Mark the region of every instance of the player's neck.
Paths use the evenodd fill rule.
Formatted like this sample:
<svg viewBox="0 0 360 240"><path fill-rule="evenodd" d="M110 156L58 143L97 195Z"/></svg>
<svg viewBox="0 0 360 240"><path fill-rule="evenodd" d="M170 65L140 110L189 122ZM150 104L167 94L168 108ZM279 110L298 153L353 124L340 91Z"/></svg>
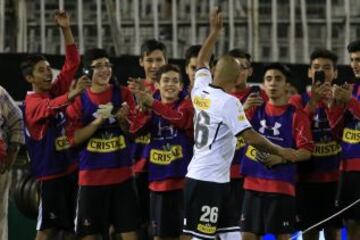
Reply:
<svg viewBox="0 0 360 240"><path fill-rule="evenodd" d="M283 96L275 98L269 98L269 103L275 106L282 106L287 104L288 103L288 99L286 95Z"/></svg>
<svg viewBox="0 0 360 240"><path fill-rule="evenodd" d="M38 86L32 85L32 91L39 94L46 94L50 92L50 90L44 90L40 88L36 87Z"/></svg>
<svg viewBox="0 0 360 240"><path fill-rule="evenodd" d="M96 84L92 84L90 88L91 92L96 93L100 93L106 91L109 86L109 84L100 85Z"/></svg>
<svg viewBox="0 0 360 240"><path fill-rule="evenodd" d="M179 98L175 98L169 99L161 97L161 103L166 104L171 104L177 101L178 99Z"/></svg>
<svg viewBox="0 0 360 240"><path fill-rule="evenodd" d="M215 78L214 81L210 84L215 87L220 88L226 92L227 93L231 93L234 88L234 85L230 84L226 84L226 82L219 81L218 82Z"/></svg>

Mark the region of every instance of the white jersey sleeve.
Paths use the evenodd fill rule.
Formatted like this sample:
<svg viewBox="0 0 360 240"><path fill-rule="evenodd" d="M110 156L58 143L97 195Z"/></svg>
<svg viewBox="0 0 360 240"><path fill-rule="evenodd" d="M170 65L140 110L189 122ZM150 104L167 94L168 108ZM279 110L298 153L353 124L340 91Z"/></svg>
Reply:
<svg viewBox="0 0 360 240"><path fill-rule="evenodd" d="M224 122L230 129L230 130L233 134L235 136L241 132L252 127L250 123L246 117L243 107L241 103L238 99L234 98L230 98L225 104L223 110L222 108L223 113L222 114L224 118Z"/></svg>
<svg viewBox="0 0 360 240"><path fill-rule="evenodd" d="M192 91L192 93L198 90L199 89L203 89L203 88L208 86L212 81L212 77L211 73L209 69L205 67L204 67L196 70L194 84Z"/></svg>

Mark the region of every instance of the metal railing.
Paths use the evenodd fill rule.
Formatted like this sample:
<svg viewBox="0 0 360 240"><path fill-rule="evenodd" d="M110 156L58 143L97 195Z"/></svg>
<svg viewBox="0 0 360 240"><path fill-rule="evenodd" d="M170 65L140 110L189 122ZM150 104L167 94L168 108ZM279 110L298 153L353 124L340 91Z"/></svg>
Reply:
<svg viewBox="0 0 360 240"><path fill-rule="evenodd" d="M169 49L170 57L177 58L183 57L185 49L192 44L201 44L208 32L208 13L213 6L220 4L223 10L225 27L223 36L217 45L216 54L220 54L235 47L246 49L252 54L255 61L269 61L308 62L309 53L313 48L321 46L336 50L341 60L346 61L346 44L360 35L360 18L358 14L360 6L360 2L355 0L249 0L112 0L37 0L33 1L19 0L0 0L0 52L40 52L54 54L64 53L63 40L52 19L52 13L56 8L65 9L71 14L74 34L82 54L86 48L97 47L102 47L108 50L112 55L128 54L139 55L140 45L145 39L154 38L163 41ZM6 34L12 29L17 29L16 34ZM333 31L341 32L338 37L334 36ZM310 35L317 34L315 38Z"/></svg>

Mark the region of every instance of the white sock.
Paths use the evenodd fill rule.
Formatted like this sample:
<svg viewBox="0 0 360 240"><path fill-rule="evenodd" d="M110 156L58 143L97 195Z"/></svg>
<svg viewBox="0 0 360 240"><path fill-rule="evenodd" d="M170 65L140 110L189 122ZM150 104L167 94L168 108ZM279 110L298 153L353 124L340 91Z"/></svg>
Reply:
<svg viewBox="0 0 360 240"><path fill-rule="evenodd" d="M218 236L220 240L241 240L242 238L240 231L236 231L232 232L229 232L219 233Z"/></svg>

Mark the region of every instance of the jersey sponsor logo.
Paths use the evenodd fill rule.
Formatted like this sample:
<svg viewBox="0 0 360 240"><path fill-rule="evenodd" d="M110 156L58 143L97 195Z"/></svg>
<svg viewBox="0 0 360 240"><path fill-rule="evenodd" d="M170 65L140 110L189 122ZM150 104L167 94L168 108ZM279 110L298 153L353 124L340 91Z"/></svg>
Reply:
<svg viewBox="0 0 360 240"><path fill-rule="evenodd" d="M337 154L341 151L341 147L337 142L333 141L332 142L322 143L315 143L315 147L313 152L312 155L316 157L321 157L332 156Z"/></svg>
<svg viewBox="0 0 360 240"><path fill-rule="evenodd" d="M275 123L273 127L266 124L266 120L264 119L260 121L261 128L260 126L259 131L259 132L263 134L264 134L266 129L268 129L272 131L274 136L276 136L280 134L279 128L280 129L282 125L280 123L276 122Z"/></svg>
<svg viewBox="0 0 360 240"><path fill-rule="evenodd" d="M55 139L55 143L56 151L61 151L67 149L71 148L70 147L70 146L69 142L66 136L61 136Z"/></svg>
<svg viewBox="0 0 360 240"><path fill-rule="evenodd" d="M211 100L208 98L202 98L198 96L195 96L193 102L193 103L195 107L196 108L202 110L206 110L210 108L211 104Z"/></svg>
<svg viewBox="0 0 360 240"><path fill-rule="evenodd" d="M200 232L207 234L214 234L216 232L217 228L218 227L208 224L210 223L204 224L199 223L197 226L197 230Z"/></svg>
<svg viewBox="0 0 360 240"><path fill-rule="evenodd" d="M347 128L345 128L343 132L343 138L342 138L344 142L352 144L356 144L360 142L360 130L355 130Z"/></svg>
<svg viewBox="0 0 360 240"><path fill-rule="evenodd" d="M158 165L168 165L172 162L183 157L183 151L182 146L178 145L172 145L174 146L170 146L166 149L162 150L156 149L152 149L150 152L150 162L151 162Z"/></svg>
<svg viewBox="0 0 360 240"><path fill-rule="evenodd" d="M87 146L87 150L91 152L104 153L108 153L117 151L125 148L126 146L125 140L124 136L120 136L118 137L114 137L107 139L91 138L88 143Z"/></svg>
<svg viewBox="0 0 360 240"><path fill-rule="evenodd" d="M135 143L142 144L149 144L150 142L150 134L145 135L141 136L135 138Z"/></svg>
<svg viewBox="0 0 360 240"><path fill-rule="evenodd" d="M237 137L236 150L240 150L239 149L244 147L246 145L245 140L241 137Z"/></svg>
<svg viewBox="0 0 360 240"><path fill-rule="evenodd" d="M246 151L245 155L250 159L256 161L256 155L257 151L253 146L249 145Z"/></svg>

